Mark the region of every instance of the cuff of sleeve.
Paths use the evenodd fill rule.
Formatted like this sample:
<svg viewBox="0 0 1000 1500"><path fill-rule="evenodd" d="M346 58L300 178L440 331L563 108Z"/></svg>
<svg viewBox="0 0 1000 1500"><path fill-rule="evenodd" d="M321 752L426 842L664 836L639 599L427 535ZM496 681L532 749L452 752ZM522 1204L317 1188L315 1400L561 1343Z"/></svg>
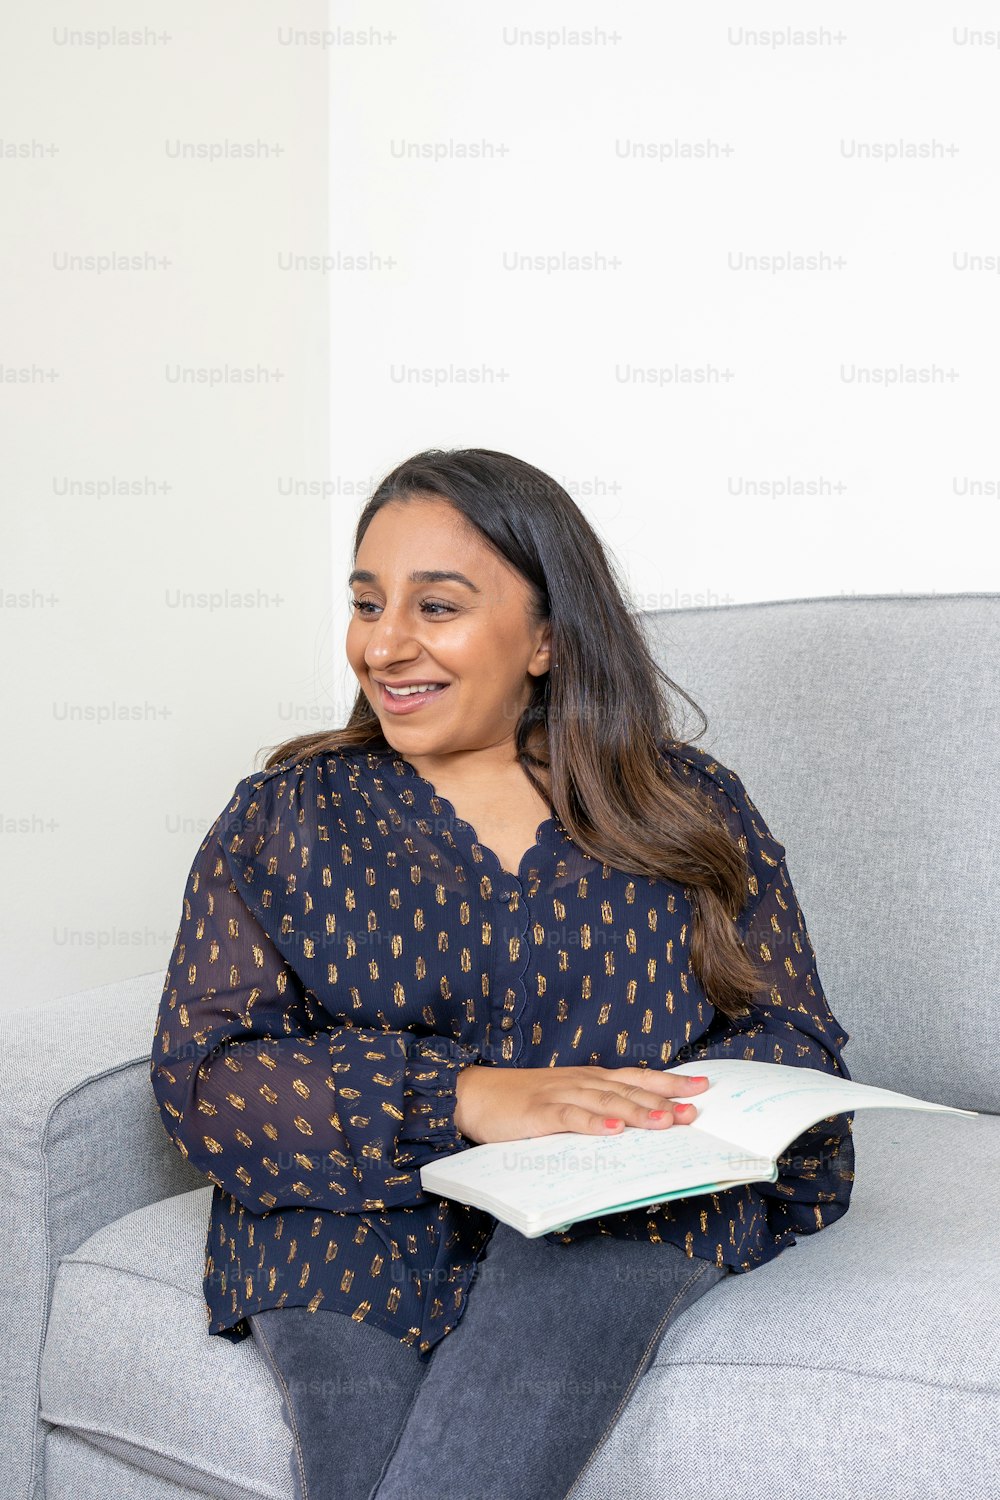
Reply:
<svg viewBox="0 0 1000 1500"><path fill-rule="evenodd" d="M394 1162L399 1167L419 1166L439 1152L452 1153L475 1144L459 1134L453 1120L457 1103L456 1086L458 1073L480 1057L480 1048L438 1037L421 1039L409 1049L403 1093L404 1119L398 1135L399 1147Z"/></svg>

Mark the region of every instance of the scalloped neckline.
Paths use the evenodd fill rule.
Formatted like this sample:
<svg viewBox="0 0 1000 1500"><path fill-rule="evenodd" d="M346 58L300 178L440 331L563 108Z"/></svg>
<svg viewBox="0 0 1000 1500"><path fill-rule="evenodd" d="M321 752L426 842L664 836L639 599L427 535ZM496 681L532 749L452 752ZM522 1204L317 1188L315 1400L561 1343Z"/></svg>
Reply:
<svg viewBox="0 0 1000 1500"><path fill-rule="evenodd" d="M402 766L409 778L422 784L433 799L449 813L454 824L465 831L470 837L470 842L477 846L486 858L491 859L502 876L521 881L521 872L526 860L542 847L542 834L552 825L564 840L569 837L564 825L554 812L538 824L533 842L522 854L516 871L507 870L502 864L496 851L480 838L474 826L467 820L460 817L451 800L437 790L429 779L420 774L414 765L397 751L386 751L386 755L393 763Z"/></svg>

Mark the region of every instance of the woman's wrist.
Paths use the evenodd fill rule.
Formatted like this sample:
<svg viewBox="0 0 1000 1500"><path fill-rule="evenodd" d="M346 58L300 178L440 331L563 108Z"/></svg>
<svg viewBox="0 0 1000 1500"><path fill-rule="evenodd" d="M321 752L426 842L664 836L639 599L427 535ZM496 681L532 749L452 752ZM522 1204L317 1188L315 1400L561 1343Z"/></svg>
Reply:
<svg viewBox="0 0 1000 1500"><path fill-rule="evenodd" d="M478 1081L481 1071L476 1062L460 1067L455 1079L455 1107L453 1117L455 1128L459 1134L468 1140L475 1142L474 1104L473 1097L477 1091Z"/></svg>

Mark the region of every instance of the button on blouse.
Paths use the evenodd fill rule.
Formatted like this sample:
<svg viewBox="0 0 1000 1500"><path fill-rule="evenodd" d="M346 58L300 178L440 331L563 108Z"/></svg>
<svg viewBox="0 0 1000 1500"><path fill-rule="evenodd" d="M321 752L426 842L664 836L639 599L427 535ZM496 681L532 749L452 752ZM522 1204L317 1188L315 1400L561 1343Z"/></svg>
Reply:
<svg viewBox="0 0 1000 1500"><path fill-rule="evenodd" d="M496 1219L480 1210L423 1191L419 1166L472 1145L454 1128L455 1078L462 1067L663 1066L725 1055L822 1069L850 1078L840 1052L849 1038L829 1010L784 855L736 774L693 745L663 741L664 768L712 800L747 860L748 900L736 926L763 976L751 1016L733 1022L713 1008L688 962L692 909L684 886L616 869L583 854L555 814L541 823L514 875L403 756L391 750L323 752L244 777L192 862L153 1037L149 1075L164 1126L176 1148L214 1184L205 1251L204 1292L209 1333L239 1341L249 1333L248 1313L301 1304L373 1323L425 1357L458 1323ZM853 1183L852 1115L844 1113L809 1128L779 1160L779 1179L594 1219L544 1237L554 1249L591 1234L670 1243L744 1274L846 1213Z"/></svg>

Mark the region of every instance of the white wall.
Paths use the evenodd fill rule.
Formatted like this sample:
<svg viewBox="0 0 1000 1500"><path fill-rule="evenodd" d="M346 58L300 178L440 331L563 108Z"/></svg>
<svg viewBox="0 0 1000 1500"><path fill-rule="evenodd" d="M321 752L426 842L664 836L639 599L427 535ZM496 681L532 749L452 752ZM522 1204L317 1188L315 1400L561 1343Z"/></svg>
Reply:
<svg viewBox="0 0 1000 1500"><path fill-rule="evenodd" d="M444 0L335 6L337 25L370 33L366 45L332 45L332 253L380 257L380 269L332 273L335 435L332 477L348 485L426 446L484 446L514 452L554 474L572 491L624 566L638 608L867 592L997 589L996 555L980 539L996 514L1000 461L996 443L1000 58L997 10L983 3L802 6L735 3L475 6ZM346 498L335 514L335 600L346 595L347 543L356 508ZM742 257L819 256L817 269L748 270ZM916 370L913 383L859 384L855 367L887 372ZM819 40L763 44L759 32L807 31ZM860 158L858 147L899 146L916 155ZM681 384L674 367L720 375ZM539 257L546 269L515 269L515 256ZM968 39L968 28L993 29L987 46ZM990 257L987 270L965 269L965 255Z"/></svg>
<svg viewBox="0 0 1000 1500"><path fill-rule="evenodd" d="M28 1005L110 979L166 967L193 853L238 780L259 763L258 750L294 732L285 705L308 701L329 660L329 518L324 499L283 495L289 475L321 483L326 473L329 425L327 281L281 270L278 256L289 250L323 254L327 236L328 75L324 49L279 42L283 9L255 0L133 6L117 4L8 6L0 55L0 193L3 203L0 417L4 531L0 607L6 713L2 741L3 1007ZM71 268L80 256L139 257L138 267ZM323 0L295 0L296 23L323 27ZM269 152L237 159L233 146L260 141ZM205 370L205 383L178 383L176 369ZM268 372L253 383L235 383L234 369ZM205 153L180 156L178 141Z"/></svg>

